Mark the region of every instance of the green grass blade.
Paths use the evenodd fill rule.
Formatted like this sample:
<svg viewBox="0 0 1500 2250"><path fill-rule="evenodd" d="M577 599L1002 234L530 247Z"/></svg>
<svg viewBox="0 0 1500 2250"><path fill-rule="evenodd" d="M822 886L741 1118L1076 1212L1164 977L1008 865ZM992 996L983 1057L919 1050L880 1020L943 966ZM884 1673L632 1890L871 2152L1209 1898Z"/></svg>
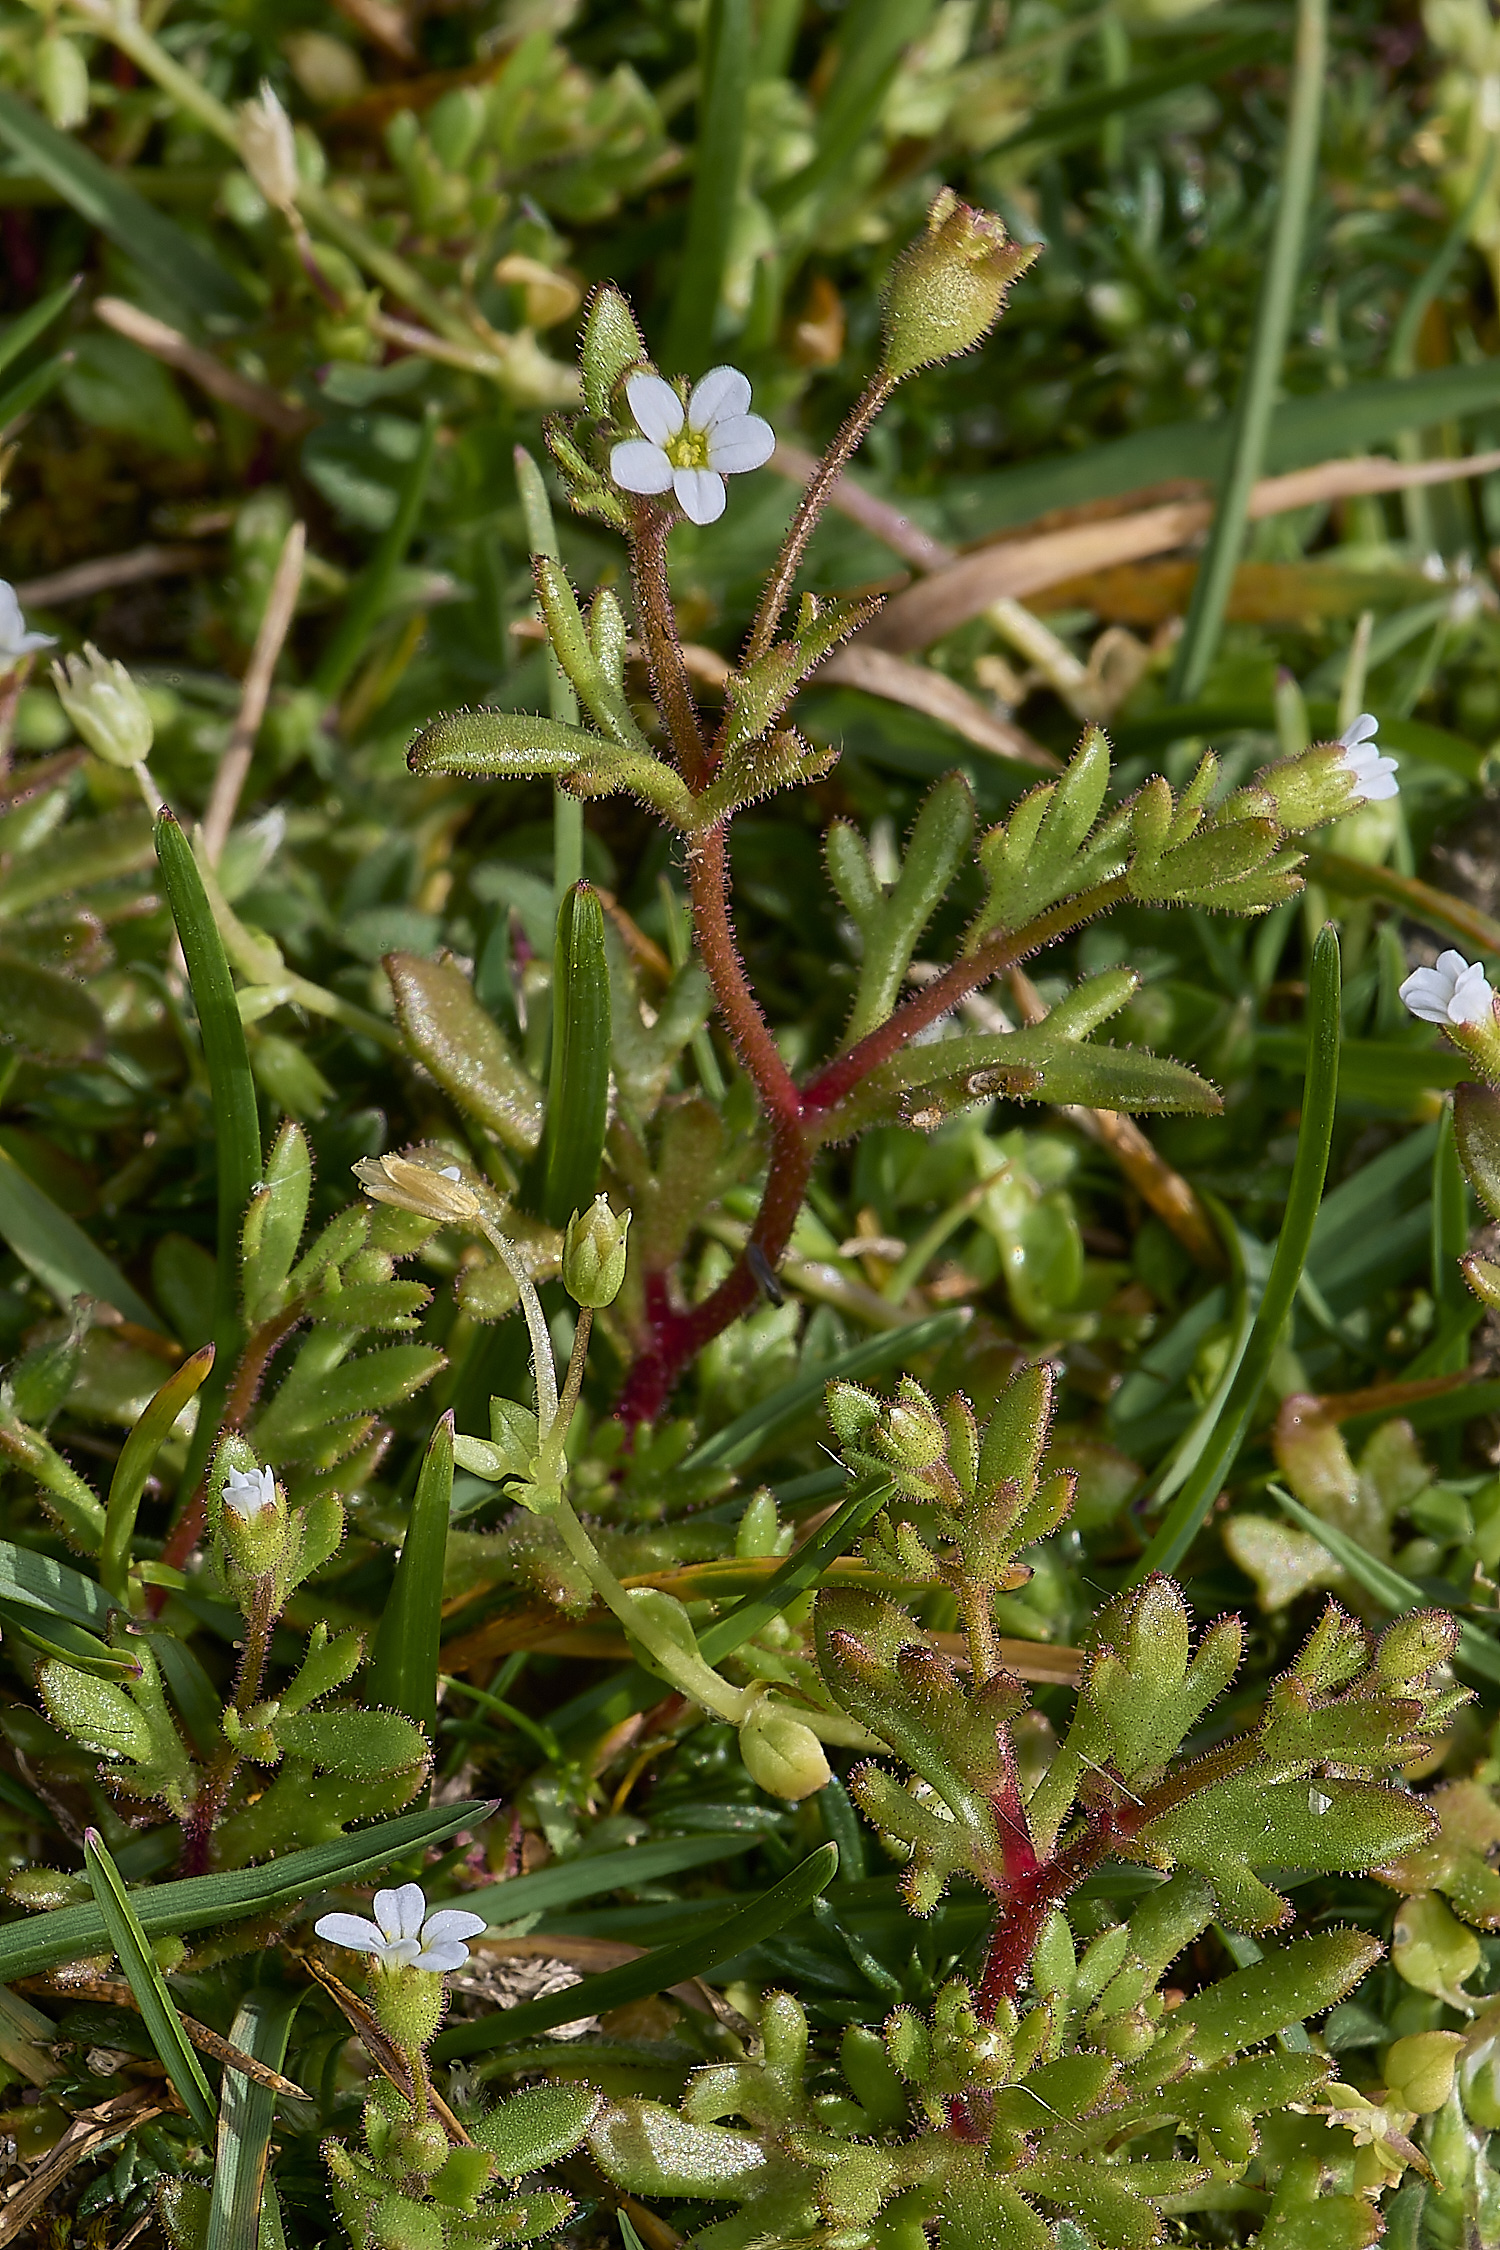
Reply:
<svg viewBox="0 0 1500 2250"><path fill-rule="evenodd" d="M924 1318L837 1353L782 1386L764 1400L744 1412L694 1450L682 1465L684 1471L709 1465L738 1468L774 1438L793 1426L821 1396L829 1380L863 1378L909 1362L916 1354L946 1343L961 1332L969 1317L961 1308Z"/></svg>
<svg viewBox="0 0 1500 2250"><path fill-rule="evenodd" d="M1091 138L1099 124L1183 86L1209 82L1267 56L1279 42L1275 30L1261 29L1192 49L1157 68L1037 109L1023 127L996 145L991 154L996 157L1038 142L1047 142L1055 153Z"/></svg>
<svg viewBox="0 0 1500 2250"><path fill-rule="evenodd" d="M273 2091L228 2065L223 2074L212 2196L208 2222L207 2250L260 2250L267 2170L275 2104ZM230 2031L230 2043L278 2072L283 2066L292 2020L304 1993L253 1989L241 2000Z"/></svg>
<svg viewBox="0 0 1500 2250"><path fill-rule="evenodd" d="M166 1934L181 1934L275 1907L301 1905L331 1887L385 1874L392 1864L488 1817L495 1808L483 1800L466 1800L455 1805L400 1816L334 1842L307 1848L254 1868L149 1886L130 1893L131 1907L147 1939ZM7 1983L102 1951L111 1940L100 1906L93 1904L52 1909L0 1927L0 1983Z"/></svg>
<svg viewBox="0 0 1500 2250"><path fill-rule="evenodd" d="M126 1598L131 1546L139 1503L158 1454L177 1419L208 1376L214 1362L215 1348L210 1342L186 1359L159 1389L133 1427L118 1458L108 1497L104 1538L100 1556L100 1578L107 1591L123 1602Z"/></svg>
<svg viewBox="0 0 1500 2250"><path fill-rule="evenodd" d="M422 1463L408 1523L389 1594L375 1636L364 1688L367 1703L401 1711L423 1729L430 1742L436 1739L436 1702L445 1558L453 1480L454 1417L450 1411L439 1421Z"/></svg>
<svg viewBox="0 0 1500 2250"><path fill-rule="evenodd" d="M262 1157L256 1091L230 969L191 846L174 816L165 811L156 822L156 846L168 899L187 966L202 1040L212 1106L217 1160L217 1269L214 1318L215 1368L203 1394L183 1484L191 1490L212 1447L242 1339L238 1280L241 1231L250 1195L261 1177Z"/></svg>
<svg viewBox="0 0 1500 2250"><path fill-rule="evenodd" d="M421 424L418 444L401 486L393 520L381 536L367 566L349 593L340 622L322 655L311 683L313 690L328 703L336 702L354 672L381 617L394 578L413 535L425 499L439 425L438 409L430 405Z"/></svg>
<svg viewBox="0 0 1500 2250"><path fill-rule="evenodd" d="M859 1492L844 1503L814 1538L788 1556L763 1590L742 1600L736 1607L698 1636L700 1654L712 1665L734 1651L797 1597L817 1584L824 1570L848 1549L889 1497L890 1486L883 1483L871 1491Z"/></svg>
<svg viewBox="0 0 1500 2250"><path fill-rule="evenodd" d="M0 1149L0 1232L12 1251L65 1311L78 1295L87 1295L113 1307L122 1316L156 1332L162 1328L161 1319L75 1221L65 1214L4 1149Z"/></svg>
<svg viewBox="0 0 1500 2250"><path fill-rule="evenodd" d="M140 1673L137 1660L131 1652L113 1649L84 1629L64 1619L52 1618L43 1623L39 1611L17 1605L0 1598L0 1626L40 1652L96 1677L119 1678Z"/></svg>
<svg viewBox="0 0 1500 2250"><path fill-rule="evenodd" d="M550 498L541 469L525 447L516 446L513 458L530 553L562 561ZM554 868L554 908L558 911L567 892L583 874L583 809L581 800L553 783ZM579 717L577 695L550 648L547 661L550 717L558 723L577 726Z"/></svg>
<svg viewBox="0 0 1500 2250"><path fill-rule="evenodd" d="M536 1158L536 1208L551 1225L565 1226L575 1211L586 1210L595 1195L607 1121L611 1045L611 994L602 905L593 886L581 882L565 895L558 915L553 967L553 1020L549 1091L544 1127Z"/></svg>
<svg viewBox="0 0 1500 2250"><path fill-rule="evenodd" d="M28 412L49 394L73 360L73 354L66 352L54 355L6 390L0 392L0 431L4 431L22 415Z"/></svg>
<svg viewBox="0 0 1500 2250"><path fill-rule="evenodd" d="M1244 1353L1218 1419L1193 1472L1177 1496L1132 1575L1132 1584L1153 1572L1174 1570L1198 1531L1241 1444L1258 1401L1306 1262L1326 1175L1338 1089L1341 975L1338 939L1331 923L1320 932L1313 951L1308 998L1308 1059L1297 1148L1284 1219L1262 1301Z"/></svg>
<svg viewBox="0 0 1500 2250"><path fill-rule="evenodd" d="M1444 1104L1434 1156L1431 1216L1431 1287L1441 1319L1458 1331L1441 1344L1435 1360L1430 1348L1423 1355L1422 1374L1458 1373L1467 1363L1467 1317L1475 1303L1457 1263L1468 1247L1470 1229L1467 1185L1457 1151L1452 1104Z"/></svg>
<svg viewBox="0 0 1500 2250"><path fill-rule="evenodd" d="M751 81L751 0L711 0L705 15L693 187L684 249L662 358L669 373L701 374L714 358L713 336L743 168L747 100Z"/></svg>
<svg viewBox="0 0 1500 2250"><path fill-rule="evenodd" d="M1175 661L1170 694L1186 701L1200 692L1217 646L1244 537L1252 488L1263 468L1276 388L1282 367L1300 273L1307 214L1315 186L1327 48L1327 0L1298 0L1296 53L1274 229L1233 426L1232 451Z"/></svg>
<svg viewBox="0 0 1500 2250"><path fill-rule="evenodd" d="M1364 1591L1396 1614L1434 1606L1420 1587L1390 1565L1370 1555L1345 1533L1323 1522L1282 1488L1270 1483L1266 1489L1298 1526L1318 1540ZM1463 1622L1454 1661L1491 1683L1500 1683L1500 1644L1469 1623Z"/></svg>
<svg viewBox="0 0 1500 2250"><path fill-rule="evenodd" d="M0 1597L18 1608L35 1610L96 1633L106 1630L112 1612L120 1606L103 1586L72 1567L43 1554L5 1542L0 1542Z"/></svg>
<svg viewBox="0 0 1500 2250"><path fill-rule="evenodd" d="M452 2027L438 2038L433 2052L440 2061L506 2044L583 2016L602 2013L655 1994L689 1978L702 1975L769 1938L806 1909L825 1890L837 1871L838 1848L831 1843L821 1846L775 1886L707 1931L697 1932L615 1969L584 1978L561 1993Z"/></svg>
<svg viewBox="0 0 1500 2250"><path fill-rule="evenodd" d="M503 1926L544 1913L550 1913L621 1888L661 1880L754 1848L761 1839L752 1832L674 1837L610 1852L585 1855L463 1895L467 1909L486 1915L494 1926Z"/></svg>
<svg viewBox="0 0 1500 2250"><path fill-rule="evenodd" d="M198 316L244 317L254 309L240 282L199 241L136 192L78 141L60 132L12 92L0 88L0 137L33 173L47 181L88 225L102 233L175 303L187 305Z"/></svg>
<svg viewBox="0 0 1500 2250"><path fill-rule="evenodd" d="M1492 136L1465 204L1455 217L1438 250L1408 296L1393 331L1386 364L1392 377L1410 376L1414 371L1419 333L1430 306L1437 300L1469 245L1471 226L1490 189L1500 151L1500 143Z"/></svg>
<svg viewBox="0 0 1500 2250"><path fill-rule="evenodd" d="M81 275L75 275L71 280L41 299L27 311L8 324L0 336L0 373L34 343L70 304L81 285Z"/></svg>
<svg viewBox="0 0 1500 2250"><path fill-rule="evenodd" d="M1477 906L1416 878L1389 868L1373 866L1315 846L1308 853L1308 875L1343 898L1381 898L1412 919L1474 951L1500 954L1500 923ZM1465 1065L1459 1076L1468 1075Z"/></svg>
<svg viewBox="0 0 1500 2250"><path fill-rule="evenodd" d="M216 2114L214 2097L114 1863L96 1829L85 1830L84 1849L88 1877L112 1946L142 2015L143 2022L168 2077L201 2135L208 2141L214 2137Z"/></svg>

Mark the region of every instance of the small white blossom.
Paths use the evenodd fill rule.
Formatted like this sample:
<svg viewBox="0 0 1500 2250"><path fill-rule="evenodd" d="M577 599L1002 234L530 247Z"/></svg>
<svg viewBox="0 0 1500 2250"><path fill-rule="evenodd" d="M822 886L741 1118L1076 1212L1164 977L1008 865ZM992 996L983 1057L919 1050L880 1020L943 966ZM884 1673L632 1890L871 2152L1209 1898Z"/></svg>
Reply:
<svg viewBox="0 0 1500 2250"><path fill-rule="evenodd" d="M258 1470L249 1472L233 1467L227 1471L223 1494L224 1505L243 1522L252 1522L276 1503L275 1481L270 1466L263 1466Z"/></svg>
<svg viewBox="0 0 1500 2250"><path fill-rule="evenodd" d="M1396 760L1380 752L1376 738L1379 723L1371 714L1362 714L1347 727L1339 738L1344 754L1341 762L1362 799L1373 801L1395 798L1399 793Z"/></svg>
<svg viewBox="0 0 1500 2250"><path fill-rule="evenodd" d="M295 140L291 120L269 81L263 79L257 97L240 105L238 116L238 142L240 158L266 202L286 212L294 205L299 186Z"/></svg>
<svg viewBox="0 0 1500 2250"><path fill-rule="evenodd" d="M1441 1025L1480 1025L1492 1020L1495 995L1486 978L1482 963L1468 963L1462 954L1452 949L1440 953L1436 966L1416 968L1400 986L1400 996L1410 1011L1420 1019Z"/></svg>
<svg viewBox="0 0 1500 2250"><path fill-rule="evenodd" d="M315 1925L318 1936L348 1949L373 1954L385 1970L409 1967L444 1973L462 1968L469 1956L465 1940L481 1933L487 1926L484 1918L467 1910L447 1908L429 1914L421 1886L411 1883L376 1893L373 1903L374 1919L342 1913L325 1914Z"/></svg>
<svg viewBox="0 0 1500 2250"><path fill-rule="evenodd" d="M693 389L685 409L673 387L657 375L634 375L626 384L627 399L642 437L615 444L611 456L611 475L625 491L655 495L671 490L685 515L697 525L714 522L726 506L725 477L763 467L776 446L775 432L763 418L748 412L751 395L750 381L735 368L723 366L710 370Z"/></svg>
<svg viewBox="0 0 1500 2250"><path fill-rule="evenodd" d="M8 581L0 580L0 676L12 669L19 661L38 650L55 644L56 637L28 629L14 588Z"/></svg>

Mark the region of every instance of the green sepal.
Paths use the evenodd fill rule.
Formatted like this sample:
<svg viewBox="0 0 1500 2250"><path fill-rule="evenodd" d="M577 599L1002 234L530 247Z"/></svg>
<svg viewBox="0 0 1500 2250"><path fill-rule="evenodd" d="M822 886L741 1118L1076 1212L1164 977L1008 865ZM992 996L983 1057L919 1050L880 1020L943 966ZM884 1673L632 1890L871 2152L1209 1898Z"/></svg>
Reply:
<svg viewBox="0 0 1500 2250"><path fill-rule="evenodd" d="M972 836L974 819L973 795L963 777L954 775L939 781L924 799L911 832L897 880L888 890L876 877L869 848L851 823L835 820L824 839L830 879L861 935L862 953L856 999L841 1045L852 1046L892 1012L920 937L957 872Z"/></svg>
<svg viewBox="0 0 1500 2250"><path fill-rule="evenodd" d="M629 517L622 494L578 446L572 434L577 418L553 417L544 422L543 438L565 485L569 503L576 513L594 517L623 533L629 529Z"/></svg>
<svg viewBox="0 0 1500 2250"><path fill-rule="evenodd" d="M613 282L603 282L590 292L584 310L579 343L579 354L585 408L589 415L602 418L613 414L618 387L630 373L651 368L645 342L625 295Z"/></svg>

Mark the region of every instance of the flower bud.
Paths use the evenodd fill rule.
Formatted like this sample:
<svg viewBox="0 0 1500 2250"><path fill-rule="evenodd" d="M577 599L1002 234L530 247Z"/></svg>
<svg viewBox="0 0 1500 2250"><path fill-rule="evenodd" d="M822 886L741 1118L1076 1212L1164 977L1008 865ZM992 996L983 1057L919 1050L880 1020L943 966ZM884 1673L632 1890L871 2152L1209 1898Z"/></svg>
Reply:
<svg viewBox="0 0 1500 2250"><path fill-rule="evenodd" d="M965 353L980 343L1001 315L1010 284L1033 263L1042 246L1013 243L998 217L962 203L951 188L942 188L929 209L926 231L898 257L887 286L883 309L886 346L882 372L896 381L922 367Z"/></svg>
<svg viewBox="0 0 1500 2250"><path fill-rule="evenodd" d="M299 185L294 134L290 119L268 80L263 80L257 97L240 105L238 116L238 143L241 160L263 197L271 206L285 212L294 206Z"/></svg>
<svg viewBox="0 0 1500 2250"><path fill-rule="evenodd" d="M1441 2108L1448 2098L1453 2084L1459 2049L1464 2045L1463 2034L1453 2031L1433 2030L1397 2039L1386 2052L1384 2072L1388 2094L1406 2110L1424 2115Z"/></svg>
<svg viewBox="0 0 1500 2250"><path fill-rule="evenodd" d="M36 56L35 70L37 90L49 120L60 131L74 131L88 119L90 104L90 85L87 65L79 48L72 40L55 34L45 38Z"/></svg>
<svg viewBox="0 0 1500 2250"><path fill-rule="evenodd" d="M58 697L80 735L97 754L121 769L143 764L151 749L154 736L153 722L141 693L124 664L103 658L93 644L86 642L82 656L75 655L50 665L51 674Z"/></svg>
<svg viewBox="0 0 1500 2250"><path fill-rule="evenodd" d="M739 1748L745 1767L760 1788L787 1801L798 1802L825 1786L832 1775L821 1743L810 1727L764 1696L757 1701L739 1728Z"/></svg>
<svg viewBox="0 0 1500 2250"><path fill-rule="evenodd" d="M249 1577L260 1577L273 1570L283 1553L288 1527L287 1512L270 1467L258 1464L245 1440L231 1436L223 1441L210 1485L211 1501L217 1500L220 1532L230 1560Z"/></svg>
<svg viewBox="0 0 1500 2250"><path fill-rule="evenodd" d="M611 413L615 393L622 379L631 371L649 365L645 344L626 298L613 283L604 283L591 294L584 315L580 352L585 407L590 414L600 418Z"/></svg>
<svg viewBox="0 0 1500 2250"><path fill-rule="evenodd" d="M611 1304L620 1291L625 1276L630 1212L617 1218L604 1195L598 1195L586 1213L574 1212L566 1231L563 1258L563 1280L571 1296L582 1307L600 1310Z"/></svg>
<svg viewBox="0 0 1500 2250"><path fill-rule="evenodd" d="M375 1201L394 1205L440 1223L470 1220L479 1212L479 1202L457 1165L439 1167L431 1162L389 1154L376 1158L360 1159L352 1168L366 1194Z"/></svg>

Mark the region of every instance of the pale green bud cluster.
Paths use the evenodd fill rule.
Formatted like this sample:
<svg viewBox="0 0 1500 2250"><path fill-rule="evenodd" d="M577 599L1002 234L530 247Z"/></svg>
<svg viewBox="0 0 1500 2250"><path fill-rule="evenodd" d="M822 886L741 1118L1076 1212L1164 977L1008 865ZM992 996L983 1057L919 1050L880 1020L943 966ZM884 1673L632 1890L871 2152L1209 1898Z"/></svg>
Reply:
<svg viewBox="0 0 1500 2250"><path fill-rule="evenodd" d="M143 696L123 663L103 657L94 645L86 642L82 655L73 655L51 665L51 674L60 703L87 745L110 764L127 769L141 765L148 758L154 739L154 725Z"/></svg>
<svg viewBox="0 0 1500 2250"><path fill-rule="evenodd" d="M1010 285L1036 260L1041 246L1013 243L998 217L962 203L951 188L943 187L929 208L926 229L895 261L882 306L886 343L882 372L896 381L920 368L966 353L981 342L1002 314Z"/></svg>
<svg viewBox="0 0 1500 2250"><path fill-rule="evenodd" d="M579 1306L597 1310L610 1306L618 1295L625 1276L630 1212L617 1218L604 1194L599 1194L586 1212L574 1212L566 1231L563 1255L563 1283Z"/></svg>

